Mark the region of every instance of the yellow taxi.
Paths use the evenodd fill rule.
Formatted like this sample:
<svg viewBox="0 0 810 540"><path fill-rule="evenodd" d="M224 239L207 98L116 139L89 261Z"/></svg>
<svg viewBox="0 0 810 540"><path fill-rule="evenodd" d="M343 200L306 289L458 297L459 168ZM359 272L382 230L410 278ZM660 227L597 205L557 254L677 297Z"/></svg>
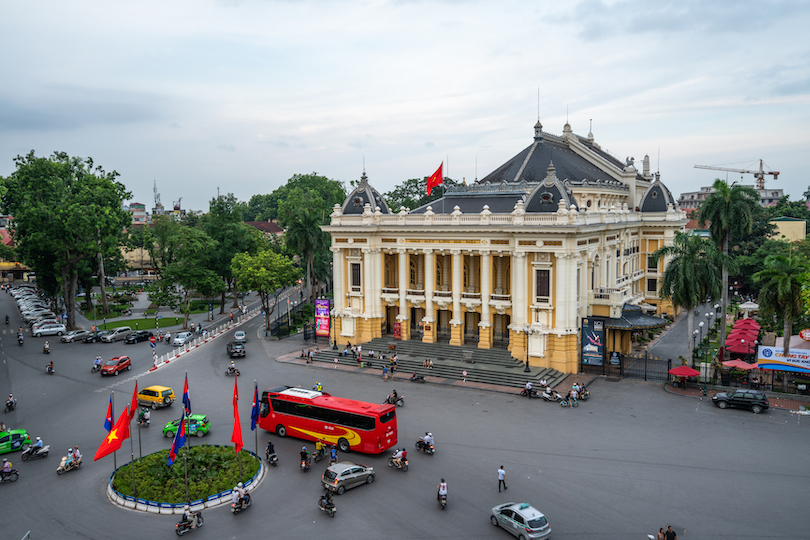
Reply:
<svg viewBox="0 0 810 540"><path fill-rule="evenodd" d="M170 406L174 402L175 398L173 391L170 387L160 386L158 384L141 389L137 395L138 402L140 405L149 406L153 409Z"/></svg>

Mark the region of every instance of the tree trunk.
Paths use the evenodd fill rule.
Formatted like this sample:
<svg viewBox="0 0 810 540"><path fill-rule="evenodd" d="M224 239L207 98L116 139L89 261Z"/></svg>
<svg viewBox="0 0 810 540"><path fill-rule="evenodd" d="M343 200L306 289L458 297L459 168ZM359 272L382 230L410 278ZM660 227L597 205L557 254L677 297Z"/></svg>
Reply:
<svg viewBox="0 0 810 540"><path fill-rule="evenodd" d="M791 317L786 314L785 318L784 327L784 338L783 345L784 355L787 359L789 357L790 347L790 338L792 334L792 330L793 322Z"/></svg>
<svg viewBox="0 0 810 540"><path fill-rule="evenodd" d="M221 297L220 314L224 314L225 298L226 292L227 286L225 290L224 288L221 294Z"/></svg>
<svg viewBox="0 0 810 540"><path fill-rule="evenodd" d="M687 312L688 352L688 356L689 364L694 368L694 345L695 341L694 332L694 308L685 308Z"/></svg>
<svg viewBox="0 0 810 540"><path fill-rule="evenodd" d="M82 284L86 292L85 297L85 310L88 311L93 308L92 299L92 283L89 278L82 283Z"/></svg>
<svg viewBox="0 0 810 540"><path fill-rule="evenodd" d="M106 291L105 284L106 280L104 270L103 259L102 254L99 250L98 255L99 271L100 289L101 287L102 308L102 313L108 313L109 309L108 302L106 296Z"/></svg>
<svg viewBox="0 0 810 540"><path fill-rule="evenodd" d="M64 296L65 310L67 315L66 328L70 330L76 329L75 322L75 295L76 291L77 275L72 266L73 265L65 265L62 269L63 292Z"/></svg>
<svg viewBox="0 0 810 540"><path fill-rule="evenodd" d="M723 316L721 320L721 329L718 341L720 348L723 353L723 357L720 361L725 360L726 356L725 342L727 333L727 320L726 316L728 312L728 299L729 287L728 283L729 279L727 266L724 262L722 266L722 300L721 305L723 313ZM728 256L728 232L723 237L721 243L721 248L724 255Z"/></svg>
<svg viewBox="0 0 810 540"><path fill-rule="evenodd" d="M183 330L186 330L188 327L188 322L190 314L190 304L191 298L189 294L182 302L183 307L184 319L183 326Z"/></svg>
<svg viewBox="0 0 810 540"><path fill-rule="evenodd" d="M238 293L237 280L235 276L233 279L233 287L232 289L234 293L234 301L232 307L234 308L238 308L239 306L238 297L239 291Z"/></svg>
<svg viewBox="0 0 810 540"><path fill-rule="evenodd" d="M309 255L307 259L307 285L309 289L309 295L308 295L310 302L314 304L314 289L312 280L313 272L313 263L314 255Z"/></svg>

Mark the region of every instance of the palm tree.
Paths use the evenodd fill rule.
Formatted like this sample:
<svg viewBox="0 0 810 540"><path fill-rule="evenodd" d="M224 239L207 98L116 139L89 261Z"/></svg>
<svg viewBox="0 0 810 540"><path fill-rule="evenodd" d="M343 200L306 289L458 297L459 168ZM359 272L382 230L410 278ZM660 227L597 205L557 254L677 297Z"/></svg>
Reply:
<svg viewBox="0 0 810 540"><path fill-rule="evenodd" d="M321 230L322 221L319 211L314 211L304 208L300 208L295 212L285 232L285 243L299 253L306 263L306 274L307 282L310 288L310 300L315 293L313 265L315 254L327 248L329 244L329 235Z"/></svg>
<svg viewBox="0 0 810 540"><path fill-rule="evenodd" d="M687 311L688 350L688 358L693 358L693 348L694 309L708 298L719 298L722 287L722 274L719 268L727 266L727 259L711 241L701 237L677 232L674 239L673 245L660 248L650 256L656 264L661 257L669 257L661 282L660 293L663 298L671 299L675 305L679 306Z"/></svg>
<svg viewBox="0 0 810 540"><path fill-rule="evenodd" d="M769 255L765 260L765 268L753 275L754 281L760 288L758 300L763 314L780 316L784 318L784 356L789 354L793 320L804 312L804 303L801 295L804 278L809 268L806 261L794 256L787 257L783 255Z"/></svg>
<svg viewBox="0 0 810 540"><path fill-rule="evenodd" d="M713 185L714 192L703 201L698 211L698 222L702 228L708 221L712 237L727 259L729 238L732 234L738 236L750 234L753 222L752 217L752 208L759 204L759 194L751 188L739 185L735 182L730 185L722 179L716 179ZM729 270L728 266L722 266L722 303L724 315L721 319L720 346L724 348L726 335L726 315L728 307L728 282Z"/></svg>

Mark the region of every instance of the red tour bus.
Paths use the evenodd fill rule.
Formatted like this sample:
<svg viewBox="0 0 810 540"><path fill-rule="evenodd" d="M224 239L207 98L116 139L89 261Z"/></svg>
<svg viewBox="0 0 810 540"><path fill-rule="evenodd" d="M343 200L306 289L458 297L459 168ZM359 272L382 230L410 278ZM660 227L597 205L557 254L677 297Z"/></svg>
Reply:
<svg viewBox="0 0 810 540"><path fill-rule="evenodd" d="M396 406L389 404L375 404L331 396L330 394L297 387L279 386L262 392L259 425L262 429L274 432L281 437L291 436L302 439L314 441L320 439L337 446L342 453L351 450L364 453L379 454L397 444Z"/></svg>

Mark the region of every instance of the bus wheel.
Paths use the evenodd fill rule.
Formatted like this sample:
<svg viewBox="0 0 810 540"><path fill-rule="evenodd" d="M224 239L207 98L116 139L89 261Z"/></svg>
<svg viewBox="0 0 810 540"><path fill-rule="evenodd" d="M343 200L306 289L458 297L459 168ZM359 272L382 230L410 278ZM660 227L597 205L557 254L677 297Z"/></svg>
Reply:
<svg viewBox="0 0 810 540"><path fill-rule="evenodd" d="M345 453L350 451L350 446L348 442L345 438L340 438L338 442L338 447L340 451Z"/></svg>
<svg viewBox="0 0 810 540"><path fill-rule="evenodd" d="M283 425L279 424L276 428L276 432L278 436L283 438L286 437L287 433L286 429Z"/></svg>

